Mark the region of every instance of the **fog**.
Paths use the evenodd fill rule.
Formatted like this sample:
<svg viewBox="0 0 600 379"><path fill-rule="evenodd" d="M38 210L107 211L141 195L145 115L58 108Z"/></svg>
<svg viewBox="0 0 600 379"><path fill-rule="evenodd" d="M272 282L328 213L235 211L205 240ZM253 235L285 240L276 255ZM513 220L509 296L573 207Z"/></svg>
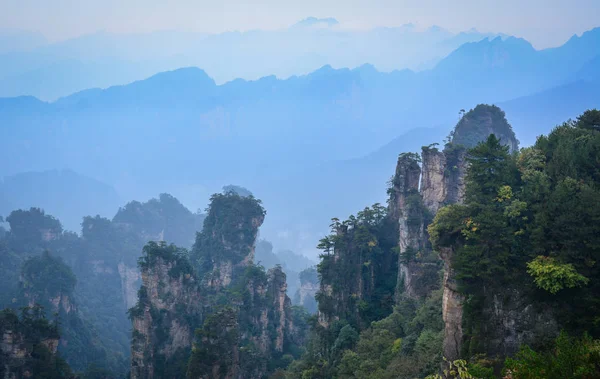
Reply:
<svg viewBox="0 0 600 379"><path fill-rule="evenodd" d="M0 376L99 379L132 378L435 378L441 367L465 366L474 376L490 378L501 372L542 372L567 377L581 365L580 375L598 375L598 335L600 179L600 90L600 9L594 1L454 1L451 7L440 0L365 1L248 2L232 0L221 2L82 2L25 0L0 4L0 336Z"/></svg>
<svg viewBox="0 0 600 379"><path fill-rule="evenodd" d="M342 30L335 19L308 19L285 30L212 35L160 33L125 36L98 34L21 51L4 44L1 93L5 98L0 99L2 193L0 213L6 215L16 207L40 206L60 218L68 229L78 231L81 217L98 213L110 217L129 200L145 201L162 193L171 193L192 211L205 209L211 194L230 184L244 186L265 203L268 215L260 233L279 249L290 249L316 259L315 243L326 231L331 217L344 217L373 202L385 203L385 183L391 177L398 151L416 151L433 140L441 141L458 120L458 111L483 102L500 105L524 146L553 126L597 104L598 58L600 51L600 29L591 30L557 48L537 50L524 39L471 32L454 34L439 28L406 27L355 31Z"/></svg>

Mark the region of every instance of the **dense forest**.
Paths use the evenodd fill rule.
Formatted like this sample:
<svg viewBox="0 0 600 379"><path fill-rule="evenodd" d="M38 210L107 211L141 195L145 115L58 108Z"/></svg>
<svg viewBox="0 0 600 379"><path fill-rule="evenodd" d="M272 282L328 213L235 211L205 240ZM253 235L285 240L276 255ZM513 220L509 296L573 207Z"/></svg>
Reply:
<svg viewBox="0 0 600 379"><path fill-rule="evenodd" d="M388 204L374 204L345 219L332 218L330 234L315 243L322 252L318 265L289 251L274 252L272 243L260 238L260 228L268 214L262 202L244 187L228 186L211 197L205 213L188 211L175 197L165 194L145 202L132 201L119 209L113 218L84 217L80 234L64 231L60 221L40 209L14 210L5 219L8 228L0 228L0 323L1 332L0 373L5 378L263 378L317 379L322 378L552 378L600 378L600 157L600 110L590 110L538 137L534 145L521 148L504 112L496 106L482 104L463 112L441 148L437 143L422 147L422 152L399 153L396 169L387 186Z"/></svg>

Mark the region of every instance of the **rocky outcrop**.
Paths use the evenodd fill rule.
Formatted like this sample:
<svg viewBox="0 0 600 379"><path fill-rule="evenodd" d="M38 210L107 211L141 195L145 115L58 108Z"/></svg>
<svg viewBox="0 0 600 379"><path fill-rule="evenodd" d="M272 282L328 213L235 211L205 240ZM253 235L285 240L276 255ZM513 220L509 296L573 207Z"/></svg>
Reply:
<svg viewBox="0 0 600 379"><path fill-rule="evenodd" d="M448 145L444 151L440 151L436 148L428 147L423 147L422 152L422 160L421 191L424 206L428 209L431 214L436 214L441 207L448 204L461 203L464 199L464 195L465 185L464 181L467 167L466 158L466 149L462 147L453 145Z"/></svg>
<svg viewBox="0 0 600 379"><path fill-rule="evenodd" d="M2 364L0 371L2 378L7 379L34 378L36 374L35 370L35 366L31 364L33 359L32 355L34 347L30 339L20 332L11 330L3 330L0 342L0 361ZM43 345L50 353L55 358L59 342L59 338L45 338L37 342L37 344Z"/></svg>
<svg viewBox="0 0 600 379"><path fill-rule="evenodd" d="M243 197L231 192L223 194L217 194L212 197L208 214L205 220L202 232L198 234L192 252L192 259L199 264L198 271L204 283L215 292L231 284L234 274L252 264L254 260L255 241L258 234L258 230L264 221L265 211L260 202L251 196Z"/></svg>
<svg viewBox="0 0 600 379"><path fill-rule="evenodd" d="M199 287L190 265L175 247L164 244L150 243L145 249L146 254L141 265L142 286L139 293L139 299L137 305L130 310L133 326L131 353L131 379L140 378L149 379L163 377L163 371L157 372L154 364L158 361L174 364L173 360L180 351L189 351L193 341L195 326L200 324L202 309L202 298Z"/></svg>
<svg viewBox="0 0 600 379"><path fill-rule="evenodd" d="M57 353L59 341L58 328L47 321L43 315L41 308L30 308L23 311L20 319L14 311L7 309L0 312L0 377L7 379L34 378L49 372L39 372L39 367L49 367L57 358ZM47 350L47 355L41 353L40 349ZM44 361L40 366L40 360Z"/></svg>
<svg viewBox="0 0 600 379"><path fill-rule="evenodd" d="M266 377L272 365L296 339L291 302L287 294L286 276L279 265L265 273L263 268L253 264L255 240L265 213L259 201L250 196L242 197L232 193L213 196L207 218L190 255L173 245L151 242L144 248L144 255L139 262L142 278L142 284L137 305L130 310L133 324L131 378L207 378L256 379Z"/></svg>
<svg viewBox="0 0 600 379"><path fill-rule="evenodd" d="M398 302L405 296L412 298L418 298L426 296L433 289L434 283L426 279L437 271L438 264L435 260L427 259L431 254L431 250L428 245L425 229L428 219L423 203L422 196L419 192L419 180L421 176L420 157L416 154L400 154L395 175L392 181L389 204L391 208L389 213L398 220L399 248L398 272L396 298Z"/></svg>
<svg viewBox="0 0 600 379"><path fill-rule="evenodd" d="M405 208L406 198L410 195L418 192L419 184L419 180L421 173L421 168L419 165L420 158L417 154L405 153L399 156L397 163L395 174L392 180L390 192L389 213L393 219L399 219L403 214L403 209Z"/></svg>
<svg viewBox="0 0 600 379"><path fill-rule="evenodd" d="M245 295L238 302L234 301L224 308L217 307L215 312L207 316L193 348L187 375L192 378L217 377L236 379L255 379L266 377L269 372L269 362L273 362L285 353L289 345L299 342L294 324L290 300L286 293L287 287L285 274L279 265L265 273L260 267L249 266L240 278L233 283L234 288L244 288Z"/></svg>
<svg viewBox="0 0 600 379"><path fill-rule="evenodd" d="M413 298L425 296L436 286L436 282L428 281L427 278L435 275L439 266L429 260L435 256L428 241L426 227L441 207L451 204L463 203L465 194L465 179L468 167L467 156L467 149L487 139L490 134L494 134L513 152L518 150L518 142L502 111L498 107L481 104L468 112L461 119L452 133L452 139L441 152L435 145L423 147L421 157L414 154L400 154L390 193L390 214L399 220L399 258L397 299L407 296ZM459 291L451 264L453 251L448 248L438 252L444 264L443 293L442 311L445 328L443 351L446 358L452 360L460 357L463 341L463 312L464 297ZM505 325L497 336L490 336L486 343L495 344L505 348L486 348L485 351L508 350L514 345L511 340L522 342L525 337L518 331L509 332L509 325L520 324L510 315L517 316L513 311L506 311L494 303L489 305L487 315L493 323ZM417 181L420 176L420 189L417 189ZM527 312L526 307L521 307L521 312ZM418 258L413 258L416 251ZM513 310L519 308L516 304Z"/></svg>
<svg viewBox="0 0 600 379"><path fill-rule="evenodd" d="M452 248L443 248L440 252L440 256L444 262L443 294L442 299L442 315L444 323L444 336L443 351L444 357L450 361L454 361L460 357L463 337L462 320L463 322L463 309L464 297L458 290L457 284L454 278L454 274L450 263L452 259Z"/></svg>
<svg viewBox="0 0 600 379"><path fill-rule="evenodd" d="M546 343L553 340L558 335L560 328L555 317L554 309L546 304L532 303L531 298L525 295L523 289L508 287L510 288L502 288L502 291L485 289L485 299L481 307L481 314L484 321L476 336L469 336L466 341L468 349L463 349L463 351L483 352L489 357L493 358L498 357L502 358L516 354L522 345L534 346Z"/></svg>
<svg viewBox="0 0 600 379"><path fill-rule="evenodd" d="M444 205L460 203L464 200L465 178L467 168L466 157L466 149L459 146L448 145L444 151L440 151L436 148L424 147L422 151L422 162L421 191L424 205L433 216ZM464 297L458 290L451 265L452 255L452 249L443 249L439 254L444 263L442 314L445 325L443 351L445 357L450 360L459 359L463 337L462 322Z"/></svg>
<svg viewBox="0 0 600 379"><path fill-rule="evenodd" d="M306 308L309 302L314 301L314 297L316 293L319 289L319 283L303 282L298 290L298 303Z"/></svg>
<svg viewBox="0 0 600 379"><path fill-rule="evenodd" d="M517 151L519 147L519 142L515 136L511 126L506 119L505 114L500 108L494 105L480 104L474 108L465 113L457 124L452 134L452 143L456 145L460 145L468 148L472 148L480 142L485 141L489 135L494 134L503 144L508 146L511 153Z"/></svg>
<svg viewBox="0 0 600 379"><path fill-rule="evenodd" d="M272 313L270 318L275 330L275 337L273 343L273 351L282 352L284 347L284 342L287 332L293 330L293 322L291 316L291 299L286 295L287 289L286 276L281 267L277 266L268 271L268 295L272 305L268 310Z"/></svg>

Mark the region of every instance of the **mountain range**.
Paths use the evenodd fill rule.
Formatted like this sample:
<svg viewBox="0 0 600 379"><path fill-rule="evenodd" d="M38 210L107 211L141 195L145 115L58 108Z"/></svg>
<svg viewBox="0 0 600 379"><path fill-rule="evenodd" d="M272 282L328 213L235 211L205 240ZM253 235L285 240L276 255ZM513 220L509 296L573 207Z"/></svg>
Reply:
<svg viewBox="0 0 600 379"><path fill-rule="evenodd" d="M24 172L68 168L114 187L121 198L143 200L164 192L172 193L191 209L203 207L211 194L227 184L237 184L248 188L263 201L268 214L261 233L278 247L314 255L314 244L326 229L330 217L344 217L355 211L353 204L368 204L385 199L384 184L392 174L397 155L443 139L457 121L459 110L472 108L479 103L496 104L504 110L523 146L531 144L537 135L549 132L551 127L576 116L588 108L600 107L599 78L600 32L598 28L572 38L561 47L536 51L527 41L513 37L488 39L464 43L431 69L421 71L401 70L383 73L368 63L353 69L335 69L329 64L307 74L281 79L271 75L255 80L237 79L220 85L200 68L190 67L160 73L143 80L104 89L88 89L48 103L29 96L0 99L0 120L4 134L0 142L0 161L11 163L0 166L0 177ZM311 33L335 28L333 21L317 22L325 27L312 28Z"/></svg>
<svg viewBox="0 0 600 379"><path fill-rule="evenodd" d="M84 89L98 87L104 88L117 84L124 84L143 79L155 73L190 66L201 67L220 84L237 78L253 80L272 74L282 78L309 73L327 64L337 67L357 67L367 61L384 71L407 68L415 70L429 68L462 44L501 34L481 33L474 29L459 33L453 33L438 27L422 28L412 25L361 30L350 30L333 18L322 19L309 17L287 28L276 30L255 30L244 32L233 31L217 34L165 31L142 34L130 34L122 35L100 32L50 44L36 34L27 32L0 31L0 96L32 95L45 100L53 100Z"/></svg>

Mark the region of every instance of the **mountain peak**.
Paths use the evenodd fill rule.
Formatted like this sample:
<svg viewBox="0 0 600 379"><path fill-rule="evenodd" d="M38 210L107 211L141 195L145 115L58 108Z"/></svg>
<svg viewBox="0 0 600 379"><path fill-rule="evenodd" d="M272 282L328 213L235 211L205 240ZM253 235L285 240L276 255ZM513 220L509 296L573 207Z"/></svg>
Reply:
<svg viewBox="0 0 600 379"><path fill-rule="evenodd" d="M600 44L600 27L597 27L590 30L586 31L580 36L576 35L576 34L571 37L563 46L572 47L580 45L588 45L591 47L599 46L597 45Z"/></svg>
<svg viewBox="0 0 600 379"><path fill-rule="evenodd" d="M366 63L362 65L357 67L351 71L357 72L361 74L370 74L375 73L375 74L379 73L375 66L374 65L369 63Z"/></svg>

